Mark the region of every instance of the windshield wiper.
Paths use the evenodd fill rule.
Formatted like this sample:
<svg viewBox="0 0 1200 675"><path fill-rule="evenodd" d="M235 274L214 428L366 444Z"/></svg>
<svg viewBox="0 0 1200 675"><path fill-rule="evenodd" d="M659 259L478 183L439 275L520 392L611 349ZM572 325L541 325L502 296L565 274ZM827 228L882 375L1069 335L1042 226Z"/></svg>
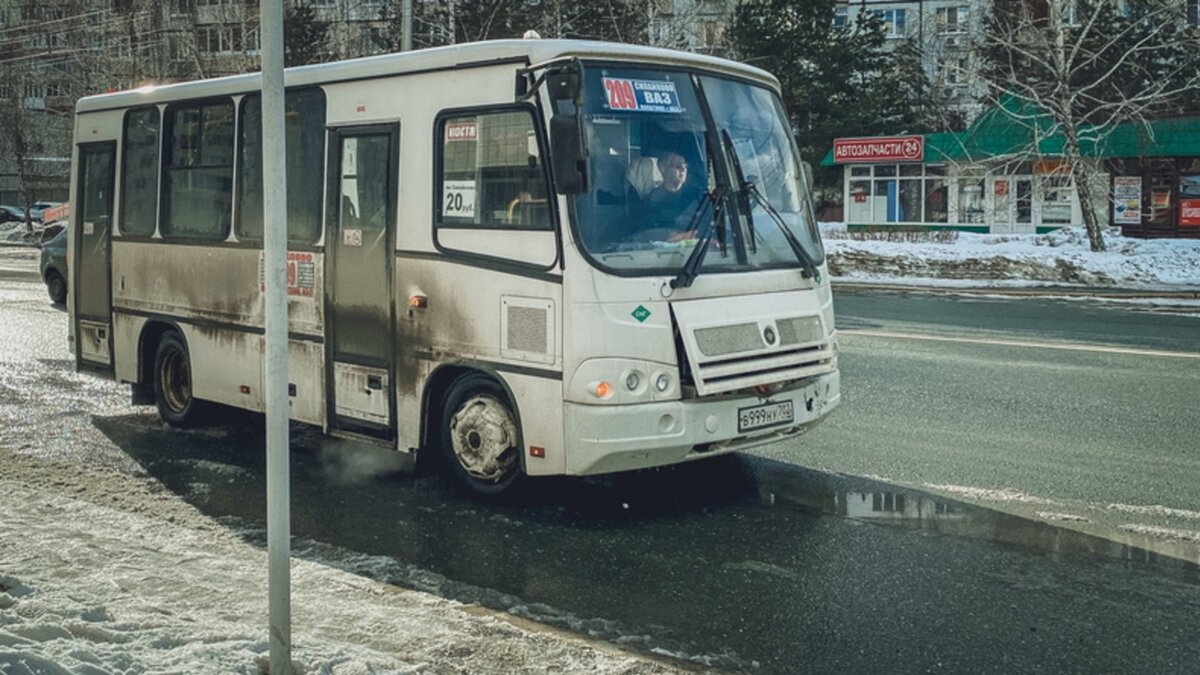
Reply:
<svg viewBox="0 0 1200 675"><path fill-rule="evenodd" d="M710 192L705 192L702 202L693 216L686 231L692 231L701 217L707 211L709 206L713 206L713 217L706 223L704 231L699 237L695 246L676 277L670 281L670 287L674 289L691 286L698 274L699 268L715 232L716 224L723 216L723 209L728 189L726 186L718 186Z"/></svg>
<svg viewBox="0 0 1200 675"><path fill-rule="evenodd" d="M758 189L754 182L747 180L744 175L730 136L727 129L721 129L722 137L725 148L731 159L738 183L738 194L752 196L772 219L783 234L790 247L803 267L802 276L813 278L818 283L822 282L819 269L814 260L795 235L777 210ZM747 207L747 217L751 243L755 241L757 236L753 224L753 215Z"/></svg>

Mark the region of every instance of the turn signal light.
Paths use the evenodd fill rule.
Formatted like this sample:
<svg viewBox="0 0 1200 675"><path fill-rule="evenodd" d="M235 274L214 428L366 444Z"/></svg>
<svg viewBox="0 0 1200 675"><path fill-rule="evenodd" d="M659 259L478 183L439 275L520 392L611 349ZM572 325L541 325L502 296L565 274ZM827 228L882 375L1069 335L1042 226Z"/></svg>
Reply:
<svg viewBox="0 0 1200 675"><path fill-rule="evenodd" d="M416 308L423 309L427 307L428 299L426 295L412 295L409 299L409 306L412 308Z"/></svg>
<svg viewBox="0 0 1200 675"><path fill-rule="evenodd" d="M540 458L545 458L545 448L538 446L529 446L529 453L531 457Z"/></svg>
<svg viewBox="0 0 1200 675"><path fill-rule="evenodd" d="M613 386L608 382L602 381L595 384L593 390L593 394L598 398L604 399L609 397L613 392Z"/></svg>

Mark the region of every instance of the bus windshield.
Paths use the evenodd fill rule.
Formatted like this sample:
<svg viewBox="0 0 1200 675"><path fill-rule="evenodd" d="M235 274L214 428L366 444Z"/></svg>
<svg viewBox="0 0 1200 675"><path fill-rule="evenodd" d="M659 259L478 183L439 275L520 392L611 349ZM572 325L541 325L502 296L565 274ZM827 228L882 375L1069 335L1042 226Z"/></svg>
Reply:
<svg viewBox="0 0 1200 675"><path fill-rule="evenodd" d="M699 271L733 271L802 266L806 263L781 229L786 226L812 262L819 264L824 257L802 176L798 157L777 96L764 87L714 76L695 77L682 71L621 67L592 67L586 71L583 117L587 144L590 190L574 198L580 244L597 264L620 273L675 274L684 265L699 240L712 236ZM712 113L713 129L707 124L702 101Z"/></svg>

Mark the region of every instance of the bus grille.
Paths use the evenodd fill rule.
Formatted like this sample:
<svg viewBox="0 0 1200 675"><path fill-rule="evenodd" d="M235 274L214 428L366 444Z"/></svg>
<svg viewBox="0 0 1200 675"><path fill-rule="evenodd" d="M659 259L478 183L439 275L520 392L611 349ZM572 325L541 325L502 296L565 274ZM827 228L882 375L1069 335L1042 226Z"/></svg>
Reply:
<svg viewBox="0 0 1200 675"><path fill-rule="evenodd" d="M819 316L786 317L772 321L734 324L696 329L693 334L697 356L691 359L693 377L698 395L716 394L755 386L805 378L833 371L834 348L826 337Z"/></svg>

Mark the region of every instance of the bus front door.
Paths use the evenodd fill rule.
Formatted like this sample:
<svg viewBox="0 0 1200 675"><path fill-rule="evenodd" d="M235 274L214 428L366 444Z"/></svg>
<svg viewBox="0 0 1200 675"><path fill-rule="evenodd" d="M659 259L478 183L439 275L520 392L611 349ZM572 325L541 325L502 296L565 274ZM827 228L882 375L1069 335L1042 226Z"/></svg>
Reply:
<svg viewBox="0 0 1200 675"><path fill-rule="evenodd" d="M115 143L106 142L82 144L78 147L78 174L76 178L76 195L69 226L73 229L73 256L74 274L71 280L74 306L75 359L78 368L107 373L112 373L111 328L111 264L110 241L113 204Z"/></svg>
<svg viewBox="0 0 1200 675"><path fill-rule="evenodd" d="M394 355L392 278L398 159L398 128L394 126L371 126L336 129L330 132L330 202L326 246L325 324L326 328L328 427L387 440L394 439Z"/></svg>

